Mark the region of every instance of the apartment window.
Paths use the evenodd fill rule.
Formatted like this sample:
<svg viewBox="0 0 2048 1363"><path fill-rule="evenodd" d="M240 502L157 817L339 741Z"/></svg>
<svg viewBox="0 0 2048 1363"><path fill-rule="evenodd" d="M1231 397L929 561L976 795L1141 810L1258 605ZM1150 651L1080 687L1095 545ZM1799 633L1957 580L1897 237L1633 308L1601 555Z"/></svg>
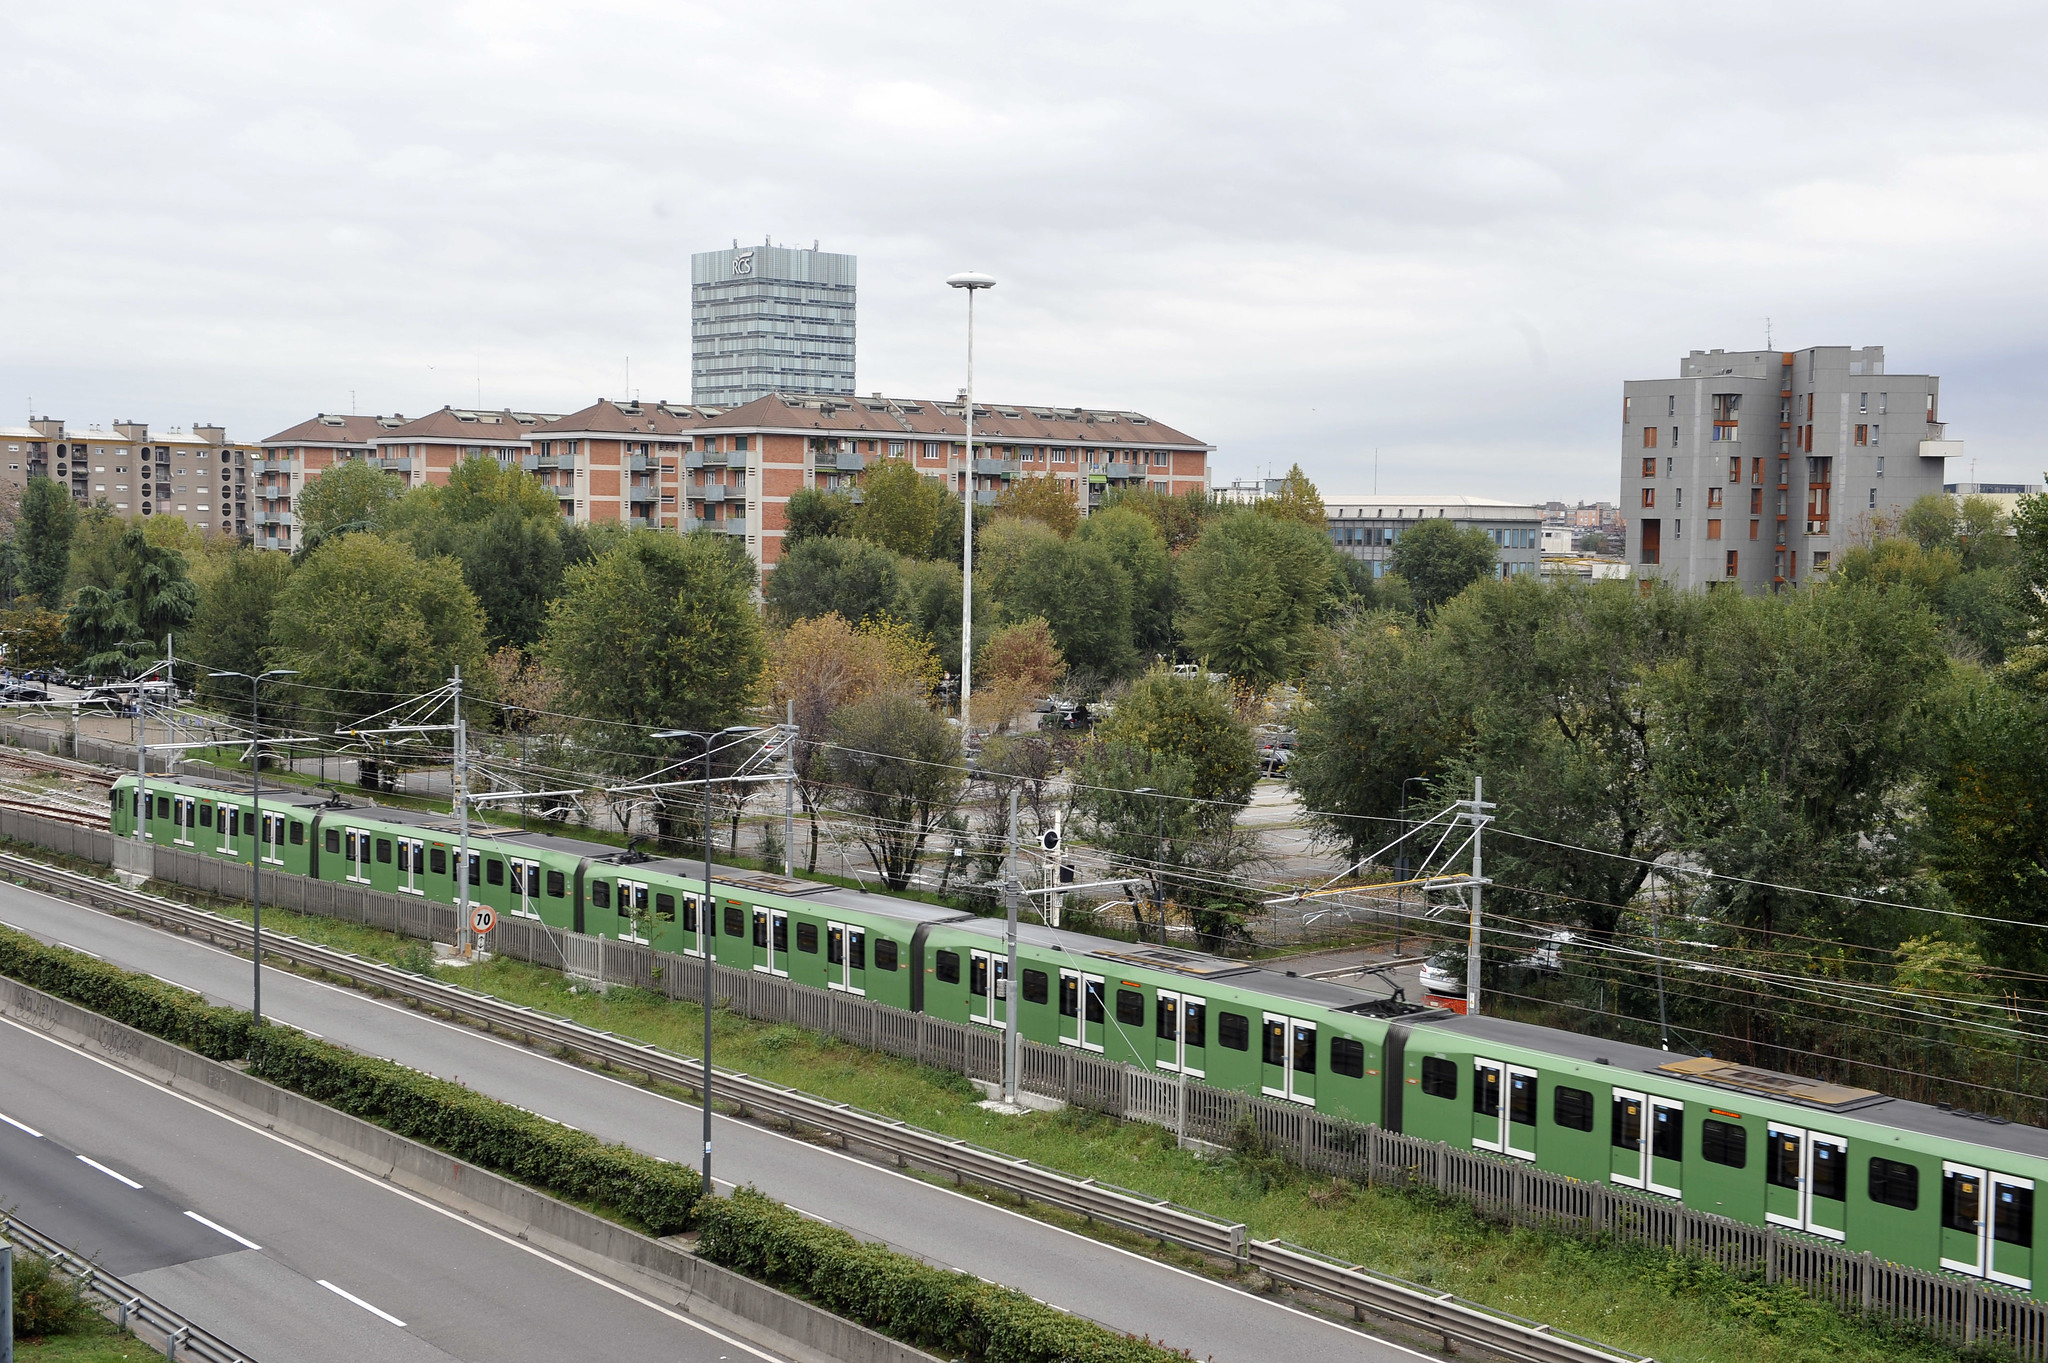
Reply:
<svg viewBox="0 0 2048 1363"><path fill-rule="evenodd" d="M1741 457L1732 457L1729 461L1728 483L1734 484L1741 482Z"/></svg>
<svg viewBox="0 0 2048 1363"><path fill-rule="evenodd" d="M1658 444L1658 428L1651 426L1646 426L1643 431L1643 448L1656 448Z"/></svg>
<svg viewBox="0 0 2048 1363"><path fill-rule="evenodd" d="M1645 478L1654 478L1656 474L1656 461L1655 456L1643 458L1641 476Z"/></svg>
<svg viewBox="0 0 2048 1363"><path fill-rule="evenodd" d="M1632 398L1624 396L1624 425L1628 424L1631 418L1632 406Z"/></svg>
<svg viewBox="0 0 2048 1363"><path fill-rule="evenodd" d="M1873 487L1869 490L1868 501L1868 505L1869 509L1875 509L1877 502L1877 489Z"/></svg>
<svg viewBox="0 0 2048 1363"><path fill-rule="evenodd" d="M1682 538L1682 520L1675 519L1673 523L1674 530L1673 535L1674 540Z"/></svg>
<svg viewBox="0 0 2048 1363"><path fill-rule="evenodd" d="M1674 507L1678 509L1682 509L1683 503L1683 487L1678 487L1675 491Z"/></svg>
<svg viewBox="0 0 2048 1363"><path fill-rule="evenodd" d="M1675 416L1676 408L1676 395L1667 395L1667 416Z"/></svg>
<svg viewBox="0 0 2048 1363"><path fill-rule="evenodd" d="M1884 456L1878 456L1876 460L1876 476L1880 477L1884 476Z"/></svg>
<svg viewBox="0 0 2048 1363"><path fill-rule="evenodd" d="M1762 514L1762 488L1753 488L1751 493L1750 506L1750 514L1754 516Z"/></svg>
<svg viewBox="0 0 2048 1363"><path fill-rule="evenodd" d="M1869 427L1864 424L1857 424L1854 428L1854 442L1857 446L1862 447L1868 445L1868 435Z"/></svg>
<svg viewBox="0 0 2048 1363"><path fill-rule="evenodd" d="M1722 537L1722 523L1720 519L1710 518L1707 522L1706 538L1711 541L1719 541Z"/></svg>
<svg viewBox="0 0 2048 1363"><path fill-rule="evenodd" d="M1764 476L1764 458L1755 456L1752 460L1751 471L1751 481L1756 484L1762 484Z"/></svg>
<svg viewBox="0 0 2048 1363"><path fill-rule="evenodd" d="M1749 523L1749 533L1748 538L1753 541L1760 539L1759 533L1760 521L1753 519Z"/></svg>
<svg viewBox="0 0 2048 1363"><path fill-rule="evenodd" d="M1880 426L1873 423L1870 427L1870 444L1873 446L1880 444Z"/></svg>
<svg viewBox="0 0 2048 1363"><path fill-rule="evenodd" d="M1738 551L1730 549L1725 552L1725 562L1724 575L1729 578L1734 578L1738 576Z"/></svg>
<svg viewBox="0 0 2048 1363"><path fill-rule="evenodd" d="M1809 422L1813 419L1814 413L1814 394L1810 392L1808 398L1806 414L1806 418Z"/></svg>
<svg viewBox="0 0 2048 1363"><path fill-rule="evenodd" d="M1708 505L1710 509L1722 507L1722 488L1711 486L1707 489L1708 497Z"/></svg>
<svg viewBox="0 0 2048 1363"><path fill-rule="evenodd" d="M1641 490L1641 505L1645 508L1653 508L1655 504L1655 488L1646 487Z"/></svg>
<svg viewBox="0 0 2048 1363"><path fill-rule="evenodd" d="M1859 413L1868 413L1868 401L1869 395L1867 392L1859 393L1859 404L1858 409Z"/></svg>
<svg viewBox="0 0 2048 1363"><path fill-rule="evenodd" d="M1879 392L1878 414L1886 414L1888 407L1888 394L1884 392Z"/></svg>
<svg viewBox="0 0 2048 1363"><path fill-rule="evenodd" d="M1675 457L1666 457L1665 474L1668 477L1674 473L1675 467ZM1674 431L1674 437L1673 444L1676 445L1676 437Z"/></svg>
<svg viewBox="0 0 2048 1363"><path fill-rule="evenodd" d="M1830 565L1831 557L1830 551L1815 550L1812 556L1812 568L1815 573L1822 573L1827 571Z"/></svg>
<svg viewBox="0 0 2048 1363"><path fill-rule="evenodd" d="M1671 447L1675 449L1679 442L1679 429L1676 425L1671 428Z"/></svg>

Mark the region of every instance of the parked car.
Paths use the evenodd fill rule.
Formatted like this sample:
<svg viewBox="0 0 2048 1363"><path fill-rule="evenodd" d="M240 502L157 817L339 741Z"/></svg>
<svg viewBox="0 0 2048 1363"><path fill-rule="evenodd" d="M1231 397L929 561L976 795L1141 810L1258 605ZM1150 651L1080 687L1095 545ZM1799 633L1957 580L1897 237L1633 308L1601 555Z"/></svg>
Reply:
<svg viewBox="0 0 2048 1363"><path fill-rule="evenodd" d="M0 701L21 703L34 702L44 702L48 700L47 690L39 686L28 684L13 684L0 689Z"/></svg>

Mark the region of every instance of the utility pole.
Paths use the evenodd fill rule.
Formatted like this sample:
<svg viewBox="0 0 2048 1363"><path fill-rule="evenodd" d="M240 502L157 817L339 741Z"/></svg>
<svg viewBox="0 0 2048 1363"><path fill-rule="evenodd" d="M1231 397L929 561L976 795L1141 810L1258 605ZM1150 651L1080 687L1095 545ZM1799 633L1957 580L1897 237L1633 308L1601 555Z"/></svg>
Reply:
<svg viewBox="0 0 2048 1363"><path fill-rule="evenodd" d="M1018 790L1013 780L1009 794L1005 878L1007 967L1002 991L1006 1002L1003 1101L1013 1107L1017 1104L1019 1081L1018 921L1021 885L1016 856L1018 829Z"/></svg>
<svg viewBox="0 0 2048 1363"><path fill-rule="evenodd" d="M13 1248L8 1242L0 1239L0 1363L13 1363Z"/></svg>
<svg viewBox="0 0 2048 1363"><path fill-rule="evenodd" d="M1467 1016L1478 1016L1481 1012L1481 984L1482 888L1484 884L1482 846L1483 827L1492 820L1485 812L1496 806L1483 801L1483 778L1475 774L1473 799L1468 803L1466 818L1473 828L1470 918L1466 980Z"/></svg>
<svg viewBox="0 0 2048 1363"><path fill-rule="evenodd" d="M452 800L458 820L459 841L457 867L457 943L466 958L470 952L470 939L468 898L470 858L466 756L466 727L462 710L462 682L459 664L454 666L451 684L453 715L453 779Z"/></svg>
<svg viewBox="0 0 2048 1363"><path fill-rule="evenodd" d="M1651 897L1651 921L1659 1010L1660 1036L1660 1049L1670 1051L1664 975L1664 968L1658 907L1658 897L1653 890ZM1673 883L1667 879L1666 884L1667 888Z"/></svg>
<svg viewBox="0 0 2048 1363"><path fill-rule="evenodd" d="M794 703L792 698L786 702L786 726L790 745L787 759L789 766L789 778L785 783L785 797L783 850L784 876L793 876L793 858L796 760L796 727L794 717Z"/></svg>

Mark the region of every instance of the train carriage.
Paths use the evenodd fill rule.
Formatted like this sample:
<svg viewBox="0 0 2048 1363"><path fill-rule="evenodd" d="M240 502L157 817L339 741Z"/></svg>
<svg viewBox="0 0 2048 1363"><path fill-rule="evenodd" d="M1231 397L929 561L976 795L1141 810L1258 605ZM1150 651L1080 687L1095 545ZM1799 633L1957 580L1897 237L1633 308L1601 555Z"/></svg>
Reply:
<svg viewBox="0 0 2048 1363"><path fill-rule="evenodd" d="M192 778L151 780L147 789L147 801L137 795L137 778L125 775L110 792L110 825L116 836L132 838L139 818L148 841L212 858L248 864L260 847L263 867L285 874L306 876L311 862L312 827L325 797L301 791L263 792L259 809L249 790L226 782Z"/></svg>

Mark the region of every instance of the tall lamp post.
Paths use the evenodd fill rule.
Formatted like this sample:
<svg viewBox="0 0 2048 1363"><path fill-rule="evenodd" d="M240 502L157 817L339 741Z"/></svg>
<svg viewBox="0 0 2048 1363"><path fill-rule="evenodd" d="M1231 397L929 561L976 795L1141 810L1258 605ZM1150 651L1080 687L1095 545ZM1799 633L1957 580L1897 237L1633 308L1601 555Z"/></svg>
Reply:
<svg viewBox="0 0 2048 1363"><path fill-rule="evenodd" d="M253 977L252 982L252 1018L261 1023L260 987L262 962L260 868L265 829L260 808L260 685L264 681L298 674L296 669L271 669L258 674L227 671L210 672L210 677L248 680L251 686L252 712L251 720L252 830Z"/></svg>
<svg viewBox="0 0 2048 1363"><path fill-rule="evenodd" d="M711 760L715 740L729 735L758 732L749 726L730 726L719 731L669 730L650 735L655 739L695 738L703 748L703 889L699 904L698 927L699 946L703 957L703 1010L704 1026L701 1093L703 1153L702 1170L702 1196L714 1195L712 1179L712 1022L714 967L712 943L716 932L716 912L712 874L712 851Z"/></svg>
<svg viewBox="0 0 2048 1363"><path fill-rule="evenodd" d="M963 473L964 506L963 557L963 629L960 707L962 738L966 738L970 725L971 663L972 656L973 520L975 502L974 479L974 390L973 383L974 297L976 292L993 288L996 282L993 276L969 270L949 276L947 282L953 288L966 290L968 300L967 355L967 378L965 412L966 461Z"/></svg>

